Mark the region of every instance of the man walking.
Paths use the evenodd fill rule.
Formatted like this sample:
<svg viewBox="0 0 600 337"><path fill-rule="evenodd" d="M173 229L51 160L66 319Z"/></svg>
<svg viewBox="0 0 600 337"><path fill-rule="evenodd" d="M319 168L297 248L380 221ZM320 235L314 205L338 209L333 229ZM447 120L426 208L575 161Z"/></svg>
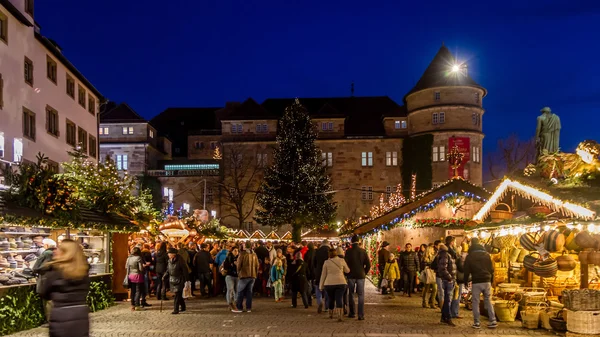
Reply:
<svg viewBox="0 0 600 337"><path fill-rule="evenodd" d="M328 302L327 293L320 290L319 283L321 277L323 266L326 260L328 260L328 256L330 248L328 240L324 239L322 242L320 247L315 252L312 265L314 266L314 285L315 293L318 309L318 313L321 313L323 309L323 306L328 307Z"/></svg>
<svg viewBox="0 0 600 337"><path fill-rule="evenodd" d="M448 247L441 243L439 246L438 258L437 277L441 279L441 285L442 283L444 297L443 298L441 323L444 323L454 327L455 325L451 319L451 300L453 293L454 285L455 287L456 270L452 256L448 252Z"/></svg>
<svg viewBox="0 0 600 337"><path fill-rule="evenodd" d="M195 254L194 265L197 272L198 278L200 282L200 291L202 297L209 297L211 292L212 270L212 257L209 251L209 247L207 243L201 243L201 250ZM208 290L205 289L208 288Z"/></svg>
<svg viewBox="0 0 600 337"><path fill-rule="evenodd" d="M252 245L248 240L245 244L245 250L239 254L237 262L237 268L239 281L238 282L238 289L236 309L231 312L238 313L243 312L243 301L246 297L246 312L250 313L252 308L253 287L258 274L259 262L256 254L252 250Z"/></svg>
<svg viewBox="0 0 600 337"><path fill-rule="evenodd" d="M355 318L355 312L354 292L358 293L358 320L364 320L365 316L364 311L364 294L365 278L371 267L368 256L365 250L359 247L359 237L355 235L351 238L352 246L346 251L345 260L350 269L350 273L348 274L349 300L349 313L348 318Z"/></svg>
<svg viewBox="0 0 600 337"><path fill-rule="evenodd" d="M172 314L177 314L186 311L186 305L182 295L185 283L188 279L189 273L187 263L183 259L176 249L172 248L168 250L168 256L169 258L167 268L167 273L162 277L168 278L171 290L174 295L174 309Z"/></svg>
<svg viewBox="0 0 600 337"><path fill-rule="evenodd" d="M191 270L189 274L189 279L191 283L191 293L192 297L194 296L194 292L196 287L195 285L197 277L197 273L194 267L194 264L195 256L197 253L197 244L194 242L189 242L188 245L188 253L190 260L189 258L188 265L189 269Z"/></svg>
<svg viewBox="0 0 600 337"><path fill-rule="evenodd" d="M406 294L410 297L414 289L414 282L417 271L419 267L419 261L417 253L412 249L412 245L408 242L405 246L405 251L401 253L400 260L401 264L400 268L403 276L404 292Z"/></svg>
<svg viewBox="0 0 600 337"><path fill-rule="evenodd" d="M382 294L387 294L387 289L381 289L381 286L386 263L387 263L390 257L390 253L388 250L389 242L385 241L384 240L379 251L378 252L378 262L377 266L379 274L379 278L377 286L378 290L382 290Z"/></svg>
<svg viewBox="0 0 600 337"><path fill-rule="evenodd" d="M473 238L466 258L464 264L464 283L468 284L470 275L472 278L472 300L474 321L473 328L480 329L480 311L479 306L480 298L480 294L484 294L484 303L487 308L489 321L488 328L497 328L496 316L491 301L491 285L493 281L494 271L493 264L490 256L485 250L483 246L479 244L478 238Z"/></svg>

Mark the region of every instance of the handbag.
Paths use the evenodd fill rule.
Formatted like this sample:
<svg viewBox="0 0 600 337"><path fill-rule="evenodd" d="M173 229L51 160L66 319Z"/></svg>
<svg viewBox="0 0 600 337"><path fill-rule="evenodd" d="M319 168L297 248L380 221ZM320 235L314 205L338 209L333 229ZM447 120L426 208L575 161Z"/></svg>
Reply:
<svg viewBox="0 0 600 337"><path fill-rule="evenodd" d="M383 280L382 278L381 287L383 288L387 288L388 286L388 280L384 278Z"/></svg>
<svg viewBox="0 0 600 337"><path fill-rule="evenodd" d="M125 277L123 281L123 287L128 288L129 288L129 272L130 270L128 260L129 262L129 256L127 259L126 265L127 263L126 272L127 270Z"/></svg>
<svg viewBox="0 0 600 337"><path fill-rule="evenodd" d="M425 284L436 284L436 275L434 271L431 268L427 267L426 267L424 272L426 273L426 280Z"/></svg>
<svg viewBox="0 0 600 337"><path fill-rule="evenodd" d="M191 297L191 283L190 281L186 281L183 289L182 298L186 299L187 298Z"/></svg>

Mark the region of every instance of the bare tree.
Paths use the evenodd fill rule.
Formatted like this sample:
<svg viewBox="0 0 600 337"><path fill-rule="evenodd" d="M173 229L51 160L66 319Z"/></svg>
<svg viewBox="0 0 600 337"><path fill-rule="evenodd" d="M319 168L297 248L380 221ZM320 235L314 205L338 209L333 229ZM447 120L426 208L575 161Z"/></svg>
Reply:
<svg viewBox="0 0 600 337"><path fill-rule="evenodd" d="M533 138L525 141L521 140L516 134L512 134L505 139L498 140L496 151L488 153L488 167L490 176L494 179L499 179L506 175L510 175L515 173L520 170L524 169L527 164L534 162L536 154L535 142Z"/></svg>
<svg viewBox="0 0 600 337"><path fill-rule="evenodd" d="M223 175L216 183L220 188L221 202L223 209L222 218L232 217L238 220L239 227L242 228L244 223L254 212L257 199L257 190L263 178L263 173L264 169L268 164L268 150L258 145L247 145L239 143L225 143L223 147L222 163Z"/></svg>

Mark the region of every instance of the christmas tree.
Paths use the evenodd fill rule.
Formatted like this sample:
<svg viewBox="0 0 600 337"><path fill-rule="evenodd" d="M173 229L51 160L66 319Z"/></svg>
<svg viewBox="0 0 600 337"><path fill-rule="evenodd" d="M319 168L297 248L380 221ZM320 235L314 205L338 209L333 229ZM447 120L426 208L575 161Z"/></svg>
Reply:
<svg viewBox="0 0 600 337"><path fill-rule="evenodd" d="M266 170L264 179L259 190L258 203L260 207L256 214L255 220L264 225L278 227L285 224L291 224L293 229L293 240L299 243L303 228L312 228L322 226L332 221L335 217L336 207L330 187L330 179L322 163L321 152L315 144L317 134L306 109L296 99L295 103L286 109L284 114L279 123L276 141L277 145L274 151L274 164Z"/></svg>

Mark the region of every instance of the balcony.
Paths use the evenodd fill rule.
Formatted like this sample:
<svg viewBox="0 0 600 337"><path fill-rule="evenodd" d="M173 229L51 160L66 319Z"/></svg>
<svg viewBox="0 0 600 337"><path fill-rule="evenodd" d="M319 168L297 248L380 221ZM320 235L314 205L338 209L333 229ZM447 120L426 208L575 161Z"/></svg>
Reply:
<svg viewBox="0 0 600 337"><path fill-rule="evenodd" d="M148 176L159 177L178 177L201 176L219 176L219 169L191 169L189 170L148 170L147 173Z"/></svg>

